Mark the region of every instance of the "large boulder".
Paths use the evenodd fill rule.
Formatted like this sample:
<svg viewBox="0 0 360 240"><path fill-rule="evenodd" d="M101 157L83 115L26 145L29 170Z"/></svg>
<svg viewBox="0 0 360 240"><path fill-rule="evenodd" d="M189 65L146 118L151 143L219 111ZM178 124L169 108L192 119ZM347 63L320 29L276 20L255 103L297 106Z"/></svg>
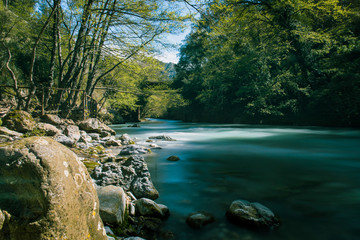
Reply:
<svg viewBox="0 0 360 240"><path fill-rule="evenodd" d="M52 114L44 114L46 115L42 115L41 118L42 122L47 123L54 125L63 125L64 123L64 122L59 116Z"/></svg>
<svg viewBox="0 0 360 240"><path fill-rule="evenodd" d="M3 120L3 124L8 127L8 128L18 132L25 133L33 130L36 124L34 120L31 115L27 112L19 110L15 110L7 114Z"/></svg>
<svg viewBox="0 0 360 240"><path fill-rule="evenodd" d="M96 239L103 240L107 239L103 224L99 214L99 202L94 185L85 167L72 151L48 137L31 137L8 144L0 144L0 208L6 217L0 232L0 239L27 240L40 239L44 240L57 239Z"/></svg>
<svg viewBox="0 0 360 240"><path fill-rule="evenodd" d="M101 134L103 132L109 132L113 135L117 134L116 133L115 131L99 120L95 118L89 118L78 123L79 128L88 132L93 132Z"/></svg>
<svg viewBox="0 0 360 240"><path fill-rule="evenodd" d="M127 206L127 196L121 187L111 185L103 187L97 187L97 193L99 198L100 204L100 216L104 223L113 226L119 225L124 222L126 216Z"/></svg>
<svg viewBox="0 0 360 240"><path fill-rule="evenodd" d="M54 125L46 123L38 123L36 127L41 130L44 131L47 136L53 136L57 134L61 134L62 132L62 131L54 126Z"/></svg>
<svg viewBox="0 0 360 240"><path fill-rule="evenodd" d="M159 197L159 193L154 186L151 180L149 171L146 162L142 156L132 156L117 163L113 162L108 162L96 167L92 173L92 176L96 184L100 186L113 185L122 187L125 191L129 191L133 192L136 198L143 198L155 199Z"/></svg>
<svg viewBox="0 0 360 240"><path fill-rule="evenodd" d="M263 230L267 230L275 228L280 226L280 222L279 220L270 209L259 203L254 202L254 203L244 200L237 200L232 202L229 208L226 213L227 218L232 222L239 225L256 229Z"/></svg>

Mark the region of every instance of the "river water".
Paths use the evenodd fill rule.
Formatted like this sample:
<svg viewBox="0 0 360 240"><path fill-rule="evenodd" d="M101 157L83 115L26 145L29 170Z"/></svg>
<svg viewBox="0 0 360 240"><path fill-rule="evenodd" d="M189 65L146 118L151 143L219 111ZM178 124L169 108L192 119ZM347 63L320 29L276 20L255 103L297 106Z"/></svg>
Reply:
<svg viewBox="0 0 360 240"><path fill-rule="evenodd" d="M360 131L351 129L338 129L311 127L264 126L232 124L210 124L188 123L177 121L150 119L150 121L142 123L140 128L129 128L124 125L112 125L118 134L127 133L140 144L149 145L145 141L149 136L167 135L177 140L172 142L156 141L162 148L145 157L154 183L161 196L155 201L169 206L171 216L165 223L164 228L173 232L177 240L229 240L286 239L307 240L314 239L319 240L360 239ZM259 233L235 226L226 220L225 213L231 202L238 199L243 199L253 202L258 202L270 208L281 220L282 224L279 229L271 232ZM185 224L186 215L199 210L207 211L215 216L216 221L199 230L193 230ZM181 157L179 162L170 162L165 159L173 154Z"/></svg>

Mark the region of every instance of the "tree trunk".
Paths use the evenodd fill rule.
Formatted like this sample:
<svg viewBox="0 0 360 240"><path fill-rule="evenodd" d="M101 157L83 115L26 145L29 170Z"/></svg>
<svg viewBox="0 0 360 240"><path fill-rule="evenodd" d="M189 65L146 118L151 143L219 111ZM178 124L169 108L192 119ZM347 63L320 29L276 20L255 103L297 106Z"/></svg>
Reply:
<svg viewBox="0 0 360 240"><path fill-rule="evenodd" d="M35 94L36 90L36 86L33 80L33 74L36 57L36 50L41 38L51 19L61 1L62 0L54 0L54 6L49 16L45 22L34 44L32 52L32 56L29 73L29 78L30 90L28 98L26 103L25 110L29 110L31 99Z"/></svg>

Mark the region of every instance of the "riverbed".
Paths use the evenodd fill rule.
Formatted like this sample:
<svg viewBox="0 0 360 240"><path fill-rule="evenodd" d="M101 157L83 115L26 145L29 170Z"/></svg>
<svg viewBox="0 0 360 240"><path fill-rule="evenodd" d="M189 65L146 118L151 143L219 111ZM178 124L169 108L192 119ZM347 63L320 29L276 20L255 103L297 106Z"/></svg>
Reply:
<svg viewBox="0 0 360 240"><path fill-rule="evenodd" d="M177 240L230 240L285 239L308 240L312 239L321 240L341 239L354 240L360 237L360 131L355 129L346 129L311 127L266 126L254 125L185 123L180 121L149 119L150 121L140 123L141 128L129 128L128 124L111 126L118 134L127 133L139 144L148 145L145 141L151 136L167 135L177 140L171 142L155 141L163 149L155 149L151 155L146 156L153 183L160 193L160 198L155 201L167 205L172 214L163 227L173 232ZM232 200L243 199L260 203L268 207L281 219L282 225L275 231L259 233L232 225L225 219L225 213ZM186 215L199 210L207 211L215 216L216 221L199 230L193 230L185 224ZM169 162L166 158L174 154L180 157L179 162Z"/></svg>

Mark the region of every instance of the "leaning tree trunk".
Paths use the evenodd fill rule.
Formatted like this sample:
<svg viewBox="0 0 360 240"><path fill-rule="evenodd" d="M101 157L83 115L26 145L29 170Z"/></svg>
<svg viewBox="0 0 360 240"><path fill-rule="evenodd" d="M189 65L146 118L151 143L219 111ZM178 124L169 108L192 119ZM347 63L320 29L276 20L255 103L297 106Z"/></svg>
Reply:
<svg viewBox="0 0 360 240"><path fill-rule="evenodd" d="M36 50L41 38L51 19L57 8L60 4L61 0L54 0L54 6L49 16L45 22L34 44L32 52L32 56L29 73L29 78L30 90L26 104L25 109L26 111L29 110L30 105L32 96L35 96L36 88L36 86L33 79L33 74L36 57Z"/></svg>

